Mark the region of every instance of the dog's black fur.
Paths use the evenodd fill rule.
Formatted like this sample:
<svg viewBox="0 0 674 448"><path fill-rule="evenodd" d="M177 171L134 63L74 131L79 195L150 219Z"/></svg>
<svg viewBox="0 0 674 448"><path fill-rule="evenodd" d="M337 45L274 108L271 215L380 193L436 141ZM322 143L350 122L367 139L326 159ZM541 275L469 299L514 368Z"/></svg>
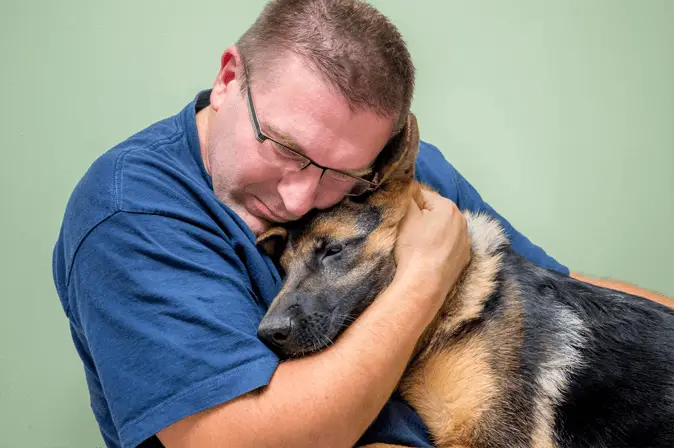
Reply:
<svg viewBox="0 0 674 448"><path fill-rule="evenodd" d="M576 315L586 326L584 343L579 348L581 359L579 365L569 377L564 399L555 412L556 443L561 447L674 447L674 310L652 301L585 283L537 266L505 247L502 269L497 277L498 286L487 301L480 321L490 320L503 311L503 286L506 281L517 282L524 307L525 323L520 359L521 373L524 384L534 384L544 351L563 329L551 317L556 315L560 306ZM523 400L513 397L508 401L515 403ZM522 389L523 397L532 396ZM531 415L530 410L520 415Z"/></svg>

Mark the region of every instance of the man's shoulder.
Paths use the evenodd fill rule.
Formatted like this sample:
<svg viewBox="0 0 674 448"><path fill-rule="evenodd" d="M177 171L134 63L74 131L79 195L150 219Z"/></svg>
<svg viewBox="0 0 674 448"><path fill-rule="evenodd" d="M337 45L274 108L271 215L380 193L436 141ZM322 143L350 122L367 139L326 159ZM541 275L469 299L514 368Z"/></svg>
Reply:
<svg viewBox="0 0 674 448"><path fill-rule="evenodd" d="M138 207L134 202L132 194L137 192L138 187L149 190L157 184L164 181L166 171L160 168L170 162L165 150L182 138L182 131L169 119L165 119L150 126L128 138L102 154L92 163L77 183L70 196L66 208L63 225L72 227L76 224L90 226L121 210Z"/></svg>
<svg viewBox="0 0 674 448"><path fill-rule="evenodd" d="M420 141L419 152L416 160L415 175L417 180L431 187L447 198L455 202L457 201L458 195L457 172L453 165L448 161L437 147L425 141Z"/></svg>
<svg viewBox="0 0 674 448"><path fill-rule="evenodd" d="M119 212L162 215L188 219L199 214L199 205L203 201L195 200L195 196L213 196L210 181L201 164L198 148L193 148L179 114L157 122L138 132L104 153L95 160L77 183L70 196L66 207L57 244L67 260L73 257L79 245L91 231Z"/></svg>

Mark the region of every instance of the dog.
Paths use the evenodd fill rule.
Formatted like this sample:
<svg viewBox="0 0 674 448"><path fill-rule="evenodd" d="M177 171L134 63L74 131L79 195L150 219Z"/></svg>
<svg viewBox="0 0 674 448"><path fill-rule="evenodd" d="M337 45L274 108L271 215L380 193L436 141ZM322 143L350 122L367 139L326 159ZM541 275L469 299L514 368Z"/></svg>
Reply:
<svg viewBox="0 0 674 448"><path fill-rule="evenodd" d="M649 300L591 285L535 265L513 251L500 223L486 215L465 213L471 241L471 261L419 342L400 384L401 394L424 420L437 447L607 447L674 447L674 310ZM380 187L362 197L348 198L330 209L316 212L284 227L273 227L258 237L257 244L277 261L285 282L259 326L257 335L283 357L303 356L325 349L392 281L396 266L393 252L399 225L411 200L421 201L421 185L414 180L414 165L419 143L417 121L411 113L403 130L384 150L376 170L381 173Z"/></svg>

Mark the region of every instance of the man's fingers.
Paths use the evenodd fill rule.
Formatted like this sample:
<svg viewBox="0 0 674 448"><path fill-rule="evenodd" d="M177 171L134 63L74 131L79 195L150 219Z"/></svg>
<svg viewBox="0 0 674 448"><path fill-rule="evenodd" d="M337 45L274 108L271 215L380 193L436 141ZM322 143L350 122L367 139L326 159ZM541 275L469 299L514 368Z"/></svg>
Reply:
<svg viewBox="0 0 674 448"><path fill-rule="evenodd" d="M435 209L439 200L443 199L438 193L424 189L422 189L421 190L423 202L424 200L423 210L427 210L431 211Z"/></svg>
<svg viewBox="0 0 674 448"><path fill-rule="evenodd" d="M412 201L409 201L408 207L405 218L407 219L421 216L421 210L418 204L414 200L410 200Z"/></svg>

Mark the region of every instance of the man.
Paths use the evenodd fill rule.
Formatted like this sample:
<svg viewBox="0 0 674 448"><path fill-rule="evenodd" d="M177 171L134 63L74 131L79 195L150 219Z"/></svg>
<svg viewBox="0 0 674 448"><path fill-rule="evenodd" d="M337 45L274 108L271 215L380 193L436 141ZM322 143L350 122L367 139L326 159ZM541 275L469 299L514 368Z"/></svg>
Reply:
<svg viewBox="0 0 674 448"><path fill-rule="evenodd" d="M279 0L271 2L237 44L226 49L212 90L202 92L178 114L154 124L102 155L83 177L71 196L53 256L54 277L75 345L83 361L93 410L108 447L158 446L177 447L236 446L346 446L377 441L429 447L423 423L394 390L417 341L469 259L469 242L461 209L487 210L505 224L515 249L538 264L565 273L570 272L525 238L484 202L472 186L429 144L421 143L417 176L445 196L429 195L425 211L411 205L395 249L399 268L393 283L332 347L314 356L282 363L256 336L257 324L282 283L273 263L254 246L255 236L273 223L295 220L311 210L331 207L349 194L363 194L376 180L370 167L389 139L399 131L411 104L415 69L397 30L371 6L350 0Z"/></svg>

